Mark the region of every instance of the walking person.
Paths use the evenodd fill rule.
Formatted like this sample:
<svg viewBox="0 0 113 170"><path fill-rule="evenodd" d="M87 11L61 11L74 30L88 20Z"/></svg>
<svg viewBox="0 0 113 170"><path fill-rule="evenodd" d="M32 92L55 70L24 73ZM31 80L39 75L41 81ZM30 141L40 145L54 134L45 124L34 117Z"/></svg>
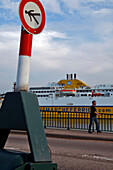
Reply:
<svg viewBox="0 0 113 170"><path fill-rule="evenodd" d="M91 133L92 133L91 128L92 125L95 120L96 126L97 133L100 133L101 132L99 128L99 124L96 116L98 115L98 116L101 114L97 113L95 106L96 106L96 101L94 101L96 100L92 101L91 111L90 116L90 122L88 132Z"/></svg>

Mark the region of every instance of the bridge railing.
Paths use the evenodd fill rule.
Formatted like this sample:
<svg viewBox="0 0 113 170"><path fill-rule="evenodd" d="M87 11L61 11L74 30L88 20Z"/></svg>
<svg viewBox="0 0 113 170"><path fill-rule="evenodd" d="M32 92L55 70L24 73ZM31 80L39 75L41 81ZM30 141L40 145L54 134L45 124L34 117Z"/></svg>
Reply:
<svg viewBox="0 0 113 170"><path fill-rule="evenodd" d="M86 112L71 112L55 111L45 111L41 110L41 114L43 122L44 128L48 127L57 128L64 128L68 130L71 129L75 129L88 130L89 125L90 121L90 113ZM98 121L100 126L100 130L103 131L108 131L113 132L113 114L107 114L103 113L99 115L101 116L97 116ZM92 131L95 131L96 129L96 127L95 122L92 127Z"/></svg>

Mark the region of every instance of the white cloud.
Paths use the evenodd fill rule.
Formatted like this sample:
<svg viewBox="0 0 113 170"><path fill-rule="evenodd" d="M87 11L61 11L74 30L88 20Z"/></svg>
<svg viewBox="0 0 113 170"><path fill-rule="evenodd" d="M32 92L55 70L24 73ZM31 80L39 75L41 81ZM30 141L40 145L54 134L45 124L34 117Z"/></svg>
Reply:
<svg viewBox="0 0 113 170"><path fill-rule="evenodd" d="M71 72L76 72L79 74L85 74L89 77L96 74L97 75L104 75L103 74L107 76L106 73L109 73L112 77L113 65L113 52L112 48L113 40L107 40L103 42L97 43L89 43L83 42L77 46L70 44L71 39L67 37L67 35L63 33L59 32L49 31L50 32L45 31L44 32L36 36L34 36L33 41L33 50L31 59L31 63L30 84L33 85L34 83L38 83L45 79L45 82L51 81L53 78L57 80L58 76L59 75ZM2 79L1 85L1 89L4 89L12 86L16 78L17 66L18 60L19 42L20 32L15 32L15 33L11 31L7 32L8 31L2 31L0 34L1 38L0 43L0 55L1 59L0 66L0 76ZM6 80L8 80L8 84L7 85ZM100 78L97 76L97 80Z"/></svg>
<svg viewBox="0 0 113 170"><path fill-rule="evenodd" d="M113 5L113 0L109 0L109 3L108 0L84 0L86 1L82 0L63 0L59 1L55 0L48 0L50 1L43 0L44 6L45 4L45 9L47 9L47 11L55 13L63 14L66 13L65 14L69 13L74 14L72 13L76 12L74 13L79 12L79 14L85 17L85 16L89 17L93 16L94 17L98 17L96 18L103 16L101 17L112 15L113 13L112 7ZM63 5L63 9L62 7ZM64 10L65 8L65 11Z"/></svg>
<svg viewBox="0 0 113 170"><path fill-rule="evenodd" d="M34 39L33 46L33 58L34 62L38 64L45 69L49 68L50 69L55 69L59 68L61 64L59 62L59 58L63 57L67 54L68 50L68 48L65 44L66 35L62 33L58 32L51 31L47 32L46 31L44 32L38 36L37 35ZM57 43L56 39L56 37L58 41L59 40Z"/></svg>
<svg viewBox="0 0 113 170"><path fill-rule="evenodd" d="M43 4L44 4L45 8L46 9L51 12L56 13L62 13L61 9L60 8L59 2L56 0L52 0L46 1L48 0L42 0Z"/></svg>
<svg viewBox="0 0 113 170"><path fill-rule="evenodd" d="M95 8L97 4L99 4L102 2L107 3L108 1L104 0L75 0L61 0L63 1L55 0L42 0L43 3L47 12L47 16L50 17L48 20L47 30L43 31L41 34L33 36L33 45L31 61L30 83L31 85L35 84L36 85L40 82L44 80L45 82L58 80L63 75L67 73L71 73L76 72L83 77L84 76L87 81L93 81L97 82L100 81L106 83L111 83L113 79L113 50L112 46L113 42L113 38L112 9L108 8L104 6L100 8ZM16 79L19 49L20 33L18 26L7 25L0 26L0 59L1 57L0 66L0 77L2 80L0 87L2 89L6 89L11 88L13 83ZM1 9L10 9L12 12L11 17L13 17L12 14L15 15L18 2L17 3L10 0L2 0L2 4L0 6ZM57 15L52 14L52 20L49 12L57 13L62 15ZM90 5L89 5L91 1L94 5L92 9ZM61 14L65 12L69 12L64 15ZM13 11L15 9L15 14ZM61 20L60 16L63 18ZM109 1L112 3L113 1ZM95 77L95 79L91 77ZM106 78L105 80L104 75Z"/></svg>
<svg viewBox="0 0 113 170"><path fill-rule="evenodd" d="M11 0L1 0L0 7L0 8L5 9L10 9L14 11L15 11L15 9L19 4L19 2L14 2Z"/></svg>
<svg viewBox="0 0 113 170"><path fill-rule="evenodd" d="M6 21L4 20L9 21L10 19L10 21L15 18L16 18L16 20L19 15L19 2L14 2L11 0L1 0L0 5L0 17L3 22L3 20Z"/></svg>
<svg viewBox="0 0 113 170"><path fill-rule="evenodd" d="M80 1L78 0L74 1L76 0L62 0L62 1L66 7L67 7L69 11L67 12L72 13L73 13L74 8L75 9L79 9L80 7Z"/></svg>
<svg viewBox="0 0 113 170"><path fill-rule="evenodd" d="M11 89L13 85L13 83L15 80L16 75L17 59L19 51L18 52L19 44L19 32L7 31L6 32L4 28L4 30L0 31L0 60L1 58L0 65L0 79L2 80L0 84L0 88L6 91L7 90Z"/></svg>
<svg viewBox="0 0 113 170"><path fill-rule="evenodd" d="M33 71L35 76L38 72L42 73L45 71L46 73L50 71L51 69L51 74L54 72L57 76L60 72L64 72L66 73L71 71L72 72L77 72L83 74L83 72L87 75L94 74L98 75L99 74L103 74L104 72L105 76L108 70L112 77L111 70L113 70L113 60L112 55L113 57L112 44L113 40L111 41L108 40L104 42L96 43L89 43L84 42L76 47L76 46L70 44L71 39L68 39L68 43L65 41L66 35L64 36L65 38L60 41L62 42L56 41L55 41L53 37L54 31L52 35L50 32L49 36L46 36L46 31L45 34L43 38L39 39L38 38L34 40L34 48L31 71Z"/></svg>
<svg viewBox="0 0 113 170"><path fill-rule="evenodd" d="M111 9L107 9L103 8L104 9L95 10L93 13L97 15L99 14L100 16L100 14L103 15L107 15L113 13L113 11Z"/></svg>

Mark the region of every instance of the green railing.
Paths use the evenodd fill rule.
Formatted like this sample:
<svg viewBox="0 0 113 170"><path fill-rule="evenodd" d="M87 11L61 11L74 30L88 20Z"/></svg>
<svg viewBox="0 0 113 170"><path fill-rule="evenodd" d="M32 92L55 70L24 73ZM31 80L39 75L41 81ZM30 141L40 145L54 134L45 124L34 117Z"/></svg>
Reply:
<svg viewBox="0 0 113 170"><path fill-rule="evenodd" d="M89 125L90 121L90 113L86 112L70 112L54 111L42 111L41 109L41 112L44 128L48 127L59 128L65 128L69 130L70 129L77 129L88 130ZM103 131L108 131L113 132L113 114L100 114L100 116L98 116L98 121L100 126L100 130ZM93 132L94 131L96 130L96 126L94 122L94 124L92 128Z"/></svg>

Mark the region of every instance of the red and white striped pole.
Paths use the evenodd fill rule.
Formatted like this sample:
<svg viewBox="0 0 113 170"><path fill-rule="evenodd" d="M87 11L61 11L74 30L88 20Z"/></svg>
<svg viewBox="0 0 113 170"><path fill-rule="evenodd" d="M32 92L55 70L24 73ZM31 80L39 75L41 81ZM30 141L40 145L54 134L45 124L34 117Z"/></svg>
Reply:
<svg viewBox="0 0 113 170"><path fill-rule="evenodd" d="M32 50L32 39L33 35L27 32L23 27L22 25L21 34L20 47L19 56L18 67L17 76L16 87L16 91L28 91L29 73L30 71L31 52Z"/></svg>

